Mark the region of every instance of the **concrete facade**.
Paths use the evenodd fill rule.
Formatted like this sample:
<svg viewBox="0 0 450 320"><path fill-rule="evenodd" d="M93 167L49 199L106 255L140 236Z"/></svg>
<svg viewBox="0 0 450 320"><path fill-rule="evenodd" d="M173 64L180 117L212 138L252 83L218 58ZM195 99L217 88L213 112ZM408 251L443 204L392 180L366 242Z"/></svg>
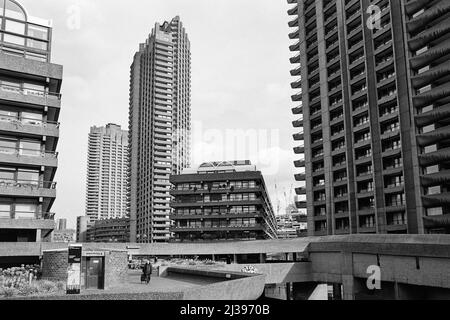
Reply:
<svg viewBox="0 0 450 320"><path fill-rule="evenodd" d="M104 289L108 289L126 281L128 269L128 257L126 251L117 251L103 250L99 249L104 255ZM55 250L43 251L42 268L42 278L54 281L62 281L66 282L68 276L67 272L68 268L68 251L65 249L59 249ZM86 288L86 257L83 255L82 264L82 288Z"/></svg>
<svg viewBox="0 0 450 320"><path fill-rule="evenodd" d="M169 174L179 174L183 168L189 167L190 157L191 101L190 81L191 77L190 41L179 17L175 17L171 21L156 25L146 42L140 45L140 49L135 55L131 68L129 126L130 130L130 170L129 174L130 204L130 233L132 242L145 243L168 242L170 238L170 193Z"/></svg>
<svg viewBox="0 0 450 320"><path fill-rule="evenodd" d="M171 175L170 182L174 185L170 192L173 198L171 205L174 211L170 218L175 222L170 231L174 234L173 242L219 241L228 240L249 240L272 239L277 238L277 227L274 212L262 173L253 166L250 161L232 161L228 162L218 162L204 163L197 168L187 169L179 175Z"/></svg>
<svg viewBox="0 0 450 320"><path fill-rule="evenodd" d="M52 31L50 22L29 16L24 8L17 1L6 0L7 6L1 0L0 13L1 20L0 51L0 171L0 242L34 242L49 241L52 230L55 228L54 215L51 210L56 197L56 183L54 179L58 163L58 154L56 150L59 138L59 116L61 105L62 66L51 63L51 49ZM11 24L24 27L16 30L11 30Z"/></svg>
<svg viewBox="0 0 450 320"><path fill-rule="evenodd" d="M128 155L128 132L121 129L120 125L108 124L104 127L91 127L88 144L86 196L86 215L91 222L104 219L123 218L127 216L127 178L129 158Z"/></svg>
<svg viewBox="0 0 450 320"><path fill-rule="evenodd" d="M309 297L317 285L322 284L333 285L341 291L343 300L364 299L450 299L450 277L446 271L450 269L450 237L446 235L352 235L278 240L229 242L217 243L131 244L83 244L84 250L96 250L101 247L106 251L122 251L123 255L118 260L127 260L126 251L135 256L180 257L208 256L214 259L229 255L240 264L220 265L218 270L240 272L244 266L254 266L258 273L266 276L264 281L268 288L275 289L280 285L292 288L292 296ZM63 249L67 253L67 244L59 244L45 243L28 245L15 243L0 245L0 257L40 256L47 250ZM381 290L368 290L366 282L372 274L368 268L380 267ZM263 257L276 253L287 254L288 260L271 263ZM261 258L249 261L248 256L255 256Z"/></svg>
<svg viewBox="0 0 450 320"><path fill-rule="evenodd" d="M294 163L305 172L296 175L296 180L306 185L297 189L297 194L304 198L297 203L299 208L308 208L309 236L315 236L365 233L398 234L449 233L448 161L449 129L447 117L450 93L448 86L449 47L448 43L450 8L448 1L345 0L287 0L293 6L287 13L295 18L288 24L295 30L288 36L296 42L289 49L297 54L290 61L298 66L290 73L297 78L291 87L297 91L291 98L297 105L292 111L299 119L292 123L299 131L293 138L304 143L293 150L302 158ZM381 14L371 29L367 23L372 21L372 4Z"/></svg>

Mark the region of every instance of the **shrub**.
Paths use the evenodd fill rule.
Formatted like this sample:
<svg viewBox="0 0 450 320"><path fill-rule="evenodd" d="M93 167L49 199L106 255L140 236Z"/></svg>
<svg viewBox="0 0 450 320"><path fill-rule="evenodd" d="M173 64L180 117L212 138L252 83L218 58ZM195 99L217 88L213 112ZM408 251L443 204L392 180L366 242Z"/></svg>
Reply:
<svg viewBox="0 0 450 320"><path fill-rule="evenodd" d="M56 283L56 287L58 291L65 291L66 289L66 283L61 281L60 281Z"/></svg>
<svg viewBox="0 0 450 320"><path fill-rule="evenodd" d="M46 293L53 292L57 291L57 286L54 282L48 281L40 281L42 282L38 282L39 290L39 292Z"/></svg>
<svg viewBox="0 0 450 320"><path fill-rule="evenodd" d="M8 298L16 296L19 294L19 290L15 288L11 288L5 287L4 289L3 287L0 293L5 297Z"/></svg>
<svg viewBox="0 0 450 320"><path fill-rule="evenodd" d="M19 294L23 296L27 296L34 295L39 293L39 288L38 284L34 283L30 284L26 284L18 288Z"/></svg>

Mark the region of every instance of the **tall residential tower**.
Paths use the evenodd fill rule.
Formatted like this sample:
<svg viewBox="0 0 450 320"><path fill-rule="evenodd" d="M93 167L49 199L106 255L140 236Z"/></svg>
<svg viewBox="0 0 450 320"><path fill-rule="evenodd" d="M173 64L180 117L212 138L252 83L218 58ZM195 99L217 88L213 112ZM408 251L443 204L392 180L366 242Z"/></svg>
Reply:
<svg viewBox="0 0 450 320"><path fill-rule="evenodd" d="M145 43L141 44L139 50L135 55L131 68L129 125L130 168L129 177L130 215L130 233L132 242L154 243L170 241L170 183L169 178L171 174L178 174L190 164L191 95L190 78L191 68L190 43L179 17L175 17L171 22L157 23Z"/></svg>
<svg viewBox="0 0 450 320"><path fill-rule="evenodd" d="M128 131L122 130L119 125L109 124L105 127L92 127L89 136L88 150L87 173L86 208L86 214L90 222L106 219L123 218L127 216L127 184L128 162Z"/></svg>
<svg viewBox="0 0 450 320"><path fill-rule="evenodd" d="M298 188L297 193L306 196L306 202L300 200L297 205L308 210L308 227L310 235L362 233L450 233L450 30L450 1L443 0L287 0L293 7L287 12L294 18L288 25L295 29L288 37L296 40L289 49L297 53L290 61L299 65L290 73L297 78L291 85L296 91L292 98L297 105L292 111L298 118L293 125L299 130L294 139L305 143L295 148L295 153L305 155L294 164L298 167L306 167L305 174L296 175L297 181L306 181L306 188Z"/></svg>
<svg viewBox="0 0 450 320"><path fill-rule="evenodd" d="M56 197L56 191L54 179L58 163L56 149L59 138L59 116L61 105L61 97L60 93L63 70L62 66L51 63L51 45L52 31L50 21L31 17L20 4L12 0L0 0L0 242L34 242L49 241L51 233L55 227L54 216L51 210Z"/></svg>

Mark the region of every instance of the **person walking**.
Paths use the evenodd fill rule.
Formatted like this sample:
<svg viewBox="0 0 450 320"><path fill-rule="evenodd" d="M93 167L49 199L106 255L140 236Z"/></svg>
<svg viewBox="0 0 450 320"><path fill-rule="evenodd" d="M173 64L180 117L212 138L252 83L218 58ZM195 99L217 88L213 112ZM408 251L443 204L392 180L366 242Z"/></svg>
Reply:
<svg viewBox="0 0 450 320"><path fill-rule="evenodd" d="M152 270L152 266L150 262L148 261L144 264L143 272L145 276L145 281L148 285L151 279Z"/></svg>

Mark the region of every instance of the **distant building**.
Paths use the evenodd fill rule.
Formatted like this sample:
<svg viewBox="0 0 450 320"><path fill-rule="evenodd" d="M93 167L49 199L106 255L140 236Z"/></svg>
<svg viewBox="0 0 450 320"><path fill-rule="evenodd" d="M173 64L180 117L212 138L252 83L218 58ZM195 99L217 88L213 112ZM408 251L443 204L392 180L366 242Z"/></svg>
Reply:
<svg viewBox="0 0 450 320"><path fill-rule="evenodd" d="M307 236L307 216L306 212L303 213L294 206L289 206L286 211L286 214L277 216L277 228L278 238L283 239L290 238L294 238Z"/></svg>
<svg viewBox="0 0 450 320"><path fill-rule="evenodd" d="M58 164L58 153L56 152L59 139L59 117L61 109L61 90L63 71L63 66L51 63L52 30L50 21L30 16L18 2L10 0L0 1L0 166L0 242L45 242L51 240L51 234L55 227L54 215L51 211L56 197L56 183L54 179Z"/></svg>
<svg viewBox="0 0 450 320"><path fill-rule="evenodd" d="M78 243L82 243L87 242L87 232L89 228L94 224L90 222L88 217L86 216L80 216L78 217L77 218L77 223L76 240Z"/></svg>
<svg viewBox="0 0 450 320"><path fill-rule="evenodd" d="M99 220L95 222L92 226L87 229L86 236L86 242L90 242L105 243L111 242L126 243L130 242L130 222L129 218L119 218L117 219L113 219Z"/></svg>
<svg viewBox="0 0 450 320"><path fill-rule="evenodd" d="M174 212L171 218L175 222L171 229L174 234L173 242L240 240L277 239L276 222L274 213L262 173L253 166L250 161L234 161L232 162L222 162L204 163L197 169L185 169L182 174L171 176L170 181L174 186L171 193L174 198L171 204Z"/></svg>
<svg viewBox="0 0 450 320"><path fill-rule="evenodd" d="M118 218L126 217L127 211L127 181L128 159L128 132L121 129L121 125L109 124L104 127L92 127L89 134L87 169L86 210L86 216L93 222L103 219Z"/></svg>
<svg viewBox="0 0 450 320"><path fill-rule="evenodd" d="M59 230L54 230L52 236L52 242L59 243L68 243L75 242L76 240L76 230L70 229L57 229Z"/></svg>
<svg viewBox="0 0 450 320"><path fill-rule="evenodd" d="M67 219L57 219L56 224L56 230L66 230L67 228Z"/></svg>

